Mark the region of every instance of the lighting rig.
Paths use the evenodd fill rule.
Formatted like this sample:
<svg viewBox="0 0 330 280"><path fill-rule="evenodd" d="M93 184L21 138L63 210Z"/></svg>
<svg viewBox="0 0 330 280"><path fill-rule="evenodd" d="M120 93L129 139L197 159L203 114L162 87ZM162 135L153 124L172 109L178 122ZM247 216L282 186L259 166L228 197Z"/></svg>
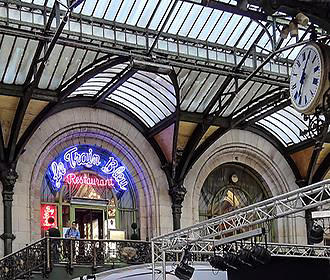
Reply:
<svg viewBox="0 0 330 280"><path fill-rule="evenodd" d="M266 234L259 227L276 219L285 217L305 210L312 209L330 202L330 180L326 180L321 182L304 187L254 204L199 223L152 239L152 274L153 280L159 279L166 280L166 263L169 255L173 253L184 252L184 248L189 248L189 252L194 256L203 255L209 255L211 265L220 269L232 269L237 268L243 265L253 266L268 262L271 256L320 258L330 258L329 253L329 247L325 246L272 243L262 242L251 242L245 240L250 240L256 236ZM253 228L257 229L245 232L224 238L231 233L241 232ZM178 278L181 279L190 279L192 274L186 278ZM321 230L316 226L316 232ZM156 268L161 273L156 273ZM192 269L188 271L193 273ZM316 238L320 236L316 234Z"/></svg>

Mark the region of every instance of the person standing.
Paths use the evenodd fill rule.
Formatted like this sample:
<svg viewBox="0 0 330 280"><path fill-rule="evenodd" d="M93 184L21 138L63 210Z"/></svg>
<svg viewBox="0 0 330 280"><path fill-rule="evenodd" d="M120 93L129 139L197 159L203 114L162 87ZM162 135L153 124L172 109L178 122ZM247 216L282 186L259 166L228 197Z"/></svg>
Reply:
<svg viewBox="0 0 330 280"><path fill-rule="evenodd" d="M80 233L78 229L77 228L77 223L74 221L73 221L70 228L66 231L65 236L65 238L69 238L80 239Z"/></svg>
<svg viewBox="0 0 330 280"><path fill-rule="evenodd" d="M62 237L61 236L59 229L56 227L54 218L52 217L51 216L48 220L48 222L51 226L48 230L48 236L52 238L55 238L50 240L51 244L52 256L54 262L56 262L59 260L60 246L60 241L58 238Z"/></svg>
<svg viewBox="0 0 330 280"><path fill-rule="evenodd" d="M77 224L74 220L71 224L71 227L67 230L65 234L65 238L74 239L80 239L80 233L78 229L77 228ZM72 261L75 261L77 252L76 249L80 246L76 242L72 240L70 242L69 240L65 243L67 243L67 255L73 257ZM71 249L72 251L72 256L70 253ZM71 247L70 245L71 243Z"/></svg>

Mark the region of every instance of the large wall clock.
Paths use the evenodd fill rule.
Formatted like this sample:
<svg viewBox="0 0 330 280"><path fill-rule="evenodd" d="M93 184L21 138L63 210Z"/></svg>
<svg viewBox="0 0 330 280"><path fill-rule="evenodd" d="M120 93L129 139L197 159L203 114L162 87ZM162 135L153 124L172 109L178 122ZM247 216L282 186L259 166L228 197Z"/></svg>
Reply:
<svg viewBox="0 0 330 280"><path fill-rule="evenodd" d="M293 64L290 79L290 95L292 103L296 110L302 113L309 114L314 113L315 109L322 101L322 96L329 87L329 47L314 43L310 43L301 49Z"/></svg>

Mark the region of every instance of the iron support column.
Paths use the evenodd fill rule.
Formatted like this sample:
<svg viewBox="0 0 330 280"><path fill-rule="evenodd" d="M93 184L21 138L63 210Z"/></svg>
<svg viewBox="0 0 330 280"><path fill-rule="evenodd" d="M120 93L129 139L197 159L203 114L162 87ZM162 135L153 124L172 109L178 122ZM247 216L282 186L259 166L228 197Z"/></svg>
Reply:
<svg viewBox="0 0 330 280"><path fill-rule="evenodd" d="M186 190L182 185L183 184L177 184L172 187L171 187L169 191L169 195L171 196L172 201L172 205L173 225L173 230L176 230L181 228L181 224L182 204L187 191Z"/></svg>
<svg viewBox="0 0 330 280"><path fill-rule="evenodd" d="M2 192L4 212L4 233L0 236L4 241L4 255L9 255L12 251L12 242L15 238L15 236L12 232L12 205L14 192L13 190L18 176L15 170L11 168L3 169L0 173L0 180L2 184Z"/></svg>

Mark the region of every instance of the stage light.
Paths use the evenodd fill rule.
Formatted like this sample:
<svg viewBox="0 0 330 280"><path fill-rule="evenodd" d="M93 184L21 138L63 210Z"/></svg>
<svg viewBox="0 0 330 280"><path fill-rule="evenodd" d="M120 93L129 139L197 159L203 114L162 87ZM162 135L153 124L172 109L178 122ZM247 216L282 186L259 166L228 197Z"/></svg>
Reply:
<svg viewBox="0 0 330 280"><path fill-rule="evenodd" d="M237 255L238 257L239 262L242 264L249 266L253 266L253 260L251 255L251 251L247 249L243 248L241 249L240 249Z"/></svg>
<svg viewBox="0 0 330 280"><path fill-rule="evenodd" d="M230 268L236 270L238 269L239 263L238 256L235 254L231 252L228 252L223 256L226 264L228 268Z"/></svg>
<svg viewBox="0 0 330 280"><path fill-rule="evenodd" d="M323 241L323 238L324 230L322 226L316 223L314 223L310 231L309 236L310 242L312 242L314 244L319 243Z"/></svg>
<svg viewBox="0 0 330 280"><path fill-rule="evenodd" d="M269 262L271 258L271 255L269 251L264 247L262 247L257 245L251 248L251 256L252 258L256 263L265 264Z"/></svg>
<svg viewBox="0 0 330 280"><path fill-rule="evenodd" d="M227 270L228 266L227 266L225 261L223 257L221 256L216 255L212 256L209 260L209 262L212 267L217 269L223 271Z"/></svg>
<svg viewBox="0 0 330 280"><path fill-rule="evenodd" d="M192 267L188 265L188 262L191 257L191 254L188 248L185 248L179 264L176 268L175 271L175 276L182 280L189 280L192 276L194 272L195 268Z"/></svg>
<svg viewBox="0 0 330 280"><path fill-rule="evenodd" d="M231 252L227 252L222 256L216 255L212 256L209 260L210 265L215 268L220 270L224 271L230 268L231 269L237 270L240 263L237 255Z"/></svg>
<svg viewBox="0 0 330 280"><path fill-rule="evenodd" d="M175 272L175 276L179 278L180 279L185 280L189 280L192 276L194 272L195 269L187 264L185 263L181 263L176 267Z"/></svg>

